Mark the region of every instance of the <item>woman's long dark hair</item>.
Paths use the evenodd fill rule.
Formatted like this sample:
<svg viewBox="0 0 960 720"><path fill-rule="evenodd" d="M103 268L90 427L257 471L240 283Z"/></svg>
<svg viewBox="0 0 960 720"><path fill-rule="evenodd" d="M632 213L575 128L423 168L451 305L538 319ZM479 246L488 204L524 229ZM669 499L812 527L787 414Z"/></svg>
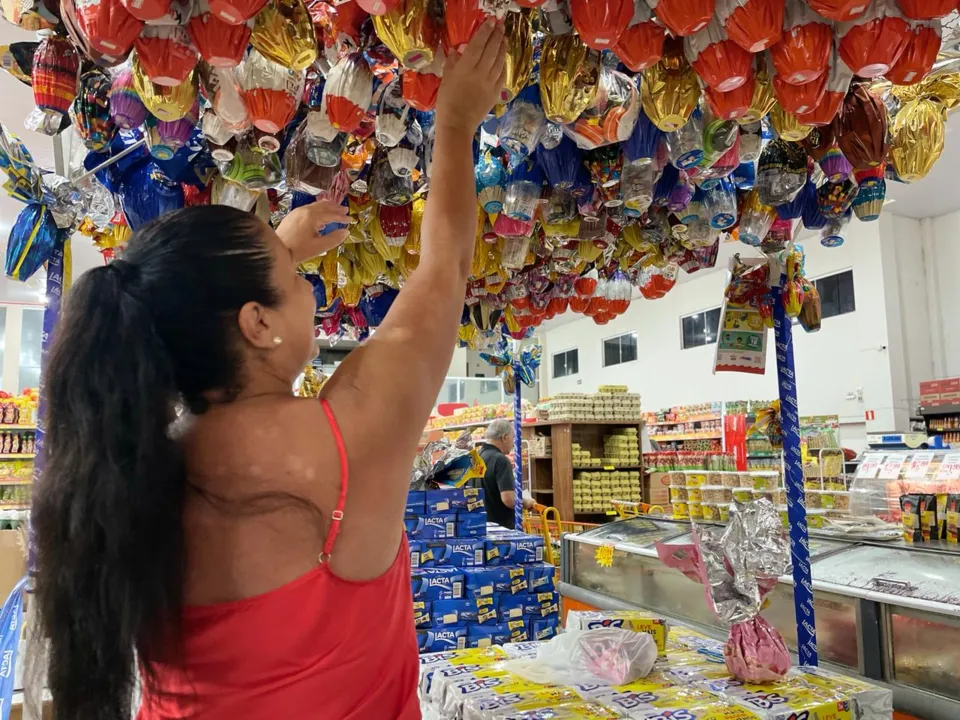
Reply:
<svg viewBox="0 0 960 720"><path fill-rule="evenodd" d="M249 214L223 206L183 209L152 222L134 234L124 259L85 273L68 294L45 376L46 417L45 470L33 498L33 518L37 550L36 598L43 632L50 642L49 684L57 717L72 720L130 720L138 661L149 671L151 663L178 661L184 558L182 516L186 487L183 453L169 433L178 402L201 412L208 392L236 393L243 382L241 342L236 322L239 309L248 301L275 307L279 296L270 278L272 263L262 223Z"/></svg>

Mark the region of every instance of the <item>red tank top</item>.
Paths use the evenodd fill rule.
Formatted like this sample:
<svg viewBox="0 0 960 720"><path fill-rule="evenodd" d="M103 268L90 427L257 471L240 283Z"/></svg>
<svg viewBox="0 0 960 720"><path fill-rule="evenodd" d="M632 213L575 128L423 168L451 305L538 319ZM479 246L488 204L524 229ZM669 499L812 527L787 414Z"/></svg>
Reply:
<svg viewBox="0 0 960 720"><path fill-rule="evenodd" d="M404 537L395 560L385 574L371 581L353 582L337 577L328 565L342 518L348 480L347 456L338 425L326 401L321 401L337 444L341 469L341 491L318 568L264 595L214 605L185 607L183 617L184 671L165 666L156 667L159 693L145 689L138 720L163 720L188 717L195 720L274 720L282 718L337 720L417 720L421 717L417 696L418 664L410 582L409 551Z"/></svg>

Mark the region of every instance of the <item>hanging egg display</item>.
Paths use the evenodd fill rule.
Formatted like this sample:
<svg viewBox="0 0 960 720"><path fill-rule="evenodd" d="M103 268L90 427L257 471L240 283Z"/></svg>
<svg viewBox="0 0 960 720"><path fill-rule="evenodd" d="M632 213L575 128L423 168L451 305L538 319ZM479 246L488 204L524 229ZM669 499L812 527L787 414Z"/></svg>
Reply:
<svg viewBox="0 0 960 720"><path fill-rule="evenodd" d="M461 338L480 347L503 335L518 337L560 312L582 313L601 325L627 310L634 289L649 300L670 293L680 275L715 266L722 242L770 254L789 251L798 232L815 232L827 248L841 244L849 222L878 219L893 185L926 177L944 149L947 112L960 102L960 76L953 62L937 61L946 32L943 18L957 8L953 0L63 0L58 24L42 32L30 76L36 107L29 126L53 136L72 124L89 155L88 168L125 152L124 159L91 180L113 208L81 217L105 237L121 226L126 234L171 208L206 202L232 205L275 221L318 196L350 207L349 241L308 268L319 300L318 325L335 333L375 325L419 260L421 219L429 196L438 99L442 104L444 67L490 17L504 26L505 44L503 93L474 138L474 181L478 200L476 238Z"/></svg>

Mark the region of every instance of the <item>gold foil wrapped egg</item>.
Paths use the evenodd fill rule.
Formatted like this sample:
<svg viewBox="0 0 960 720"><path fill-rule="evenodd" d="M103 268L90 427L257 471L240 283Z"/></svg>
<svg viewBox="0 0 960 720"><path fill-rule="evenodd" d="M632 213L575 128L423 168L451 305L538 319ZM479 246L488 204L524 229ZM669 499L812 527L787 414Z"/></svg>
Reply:
<svg viewBox="0 0 960 720"><path fill-rule="evenodd" d="M371 16L377 36L404 66L414 70L422 70L433 62L440 38L439 30L433 16L428 12L428 0L401 0L396 6L385 14Z"/></svg>
<svg viewBox="0 0 960 720"><path fill-rule="evenodd" d="M751 103L745 114L736 121L742 125L758 122L765 116L772 111L776 104L776 99L774 95L767 66L765 60L760 60L757 64L755 74L755 85Z"/></svg>
<svg viewBox="0 0 960 720"><path fill-rule="evenodd" d="M508 13L504 25L507 47L504 88L499 102L506 103L514 99L527 84L533 69L533 33L530 15L526 11Z"/></svg>
<svg viewBox="0 0 960 720"><path fill-rule="evenodd" d="M692 68L684 61L677 70L671 70L661 61L644 72L642 77L641 94L643 110L653 124L663 132L671 132L685 126L700 98L700 89L696 74Z"/></svg>
<svg viewBox="0 0 960 720"><path fill-rule="evenodd" d="M892 123L888 156L898 176L906 182L911 182L925 177L939 158L943 150L946 115L946 108L937 101L924 98L905 103L901 108Z"/></svg>
<svg viewBox="0 0 960 720"><path fill-rule="evenodd" d="M787 141L798 142L806 138L811 132L814 127L803 123L792 113L783 109L779 104L775 104L770 113L770 120L777 136Z"/></svg>
<svg viewBox="0 0 960 720"><path fill-rule="evenodd" d="M197 99L198 85L196 70L192 70L184 81L174 86L161 86L152 82L143 69L139 61L136 50L132 54L132 71L135 91L149 112L160 121L171 122L183 118L191 109Z"/></svg>
<svg viewBox="0 0 960 720"><path fill-rule="evenodd" d="M272 0L257 14L250 38L251 44L265 57L279 64L296 71L306 69L316 60L318 52L316 34L309 14L302 0Z"/></svg>
<svg viewBox="0 0 960 720"><path fill-rule="evenodd" d="M600 53L587 47L576 34L545 37L541 57L540 76L541 101L547 118L555 123L566 124L574 122L595 100L599 86L600 70Z"/></svg>

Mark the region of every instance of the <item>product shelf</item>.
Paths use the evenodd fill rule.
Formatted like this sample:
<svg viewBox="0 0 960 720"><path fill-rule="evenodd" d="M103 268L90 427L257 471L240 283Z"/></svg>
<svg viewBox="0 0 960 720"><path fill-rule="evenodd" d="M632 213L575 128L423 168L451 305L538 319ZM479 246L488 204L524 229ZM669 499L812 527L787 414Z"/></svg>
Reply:
<svg viewBox="0 0 960 720"><path fill-rule="evenodd" d="M4 461L21 460L31 460L36 458L35 454L7 454L3 455L0 455L0 462Z"/></svg>

